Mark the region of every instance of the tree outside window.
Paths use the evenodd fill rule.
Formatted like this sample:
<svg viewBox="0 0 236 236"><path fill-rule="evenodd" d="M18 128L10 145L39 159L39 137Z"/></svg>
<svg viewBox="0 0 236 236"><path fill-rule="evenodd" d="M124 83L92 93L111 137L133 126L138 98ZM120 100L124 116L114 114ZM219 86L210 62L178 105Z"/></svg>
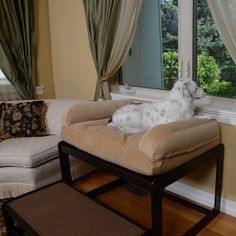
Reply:
<svg viewBox="0 0 236 236"><path fill-rule="evenodd" d="M206 0L197 0L197 83L211 95L230 97L236 97L236 66L226 49L218 33L213 20ZM161 0L162 7L161 7L163 47L163 73L164 85L166 89L170 89L178 77L178 57L177 50L175 50L177 39L175 23L177 4L177 0Z"/></svg>

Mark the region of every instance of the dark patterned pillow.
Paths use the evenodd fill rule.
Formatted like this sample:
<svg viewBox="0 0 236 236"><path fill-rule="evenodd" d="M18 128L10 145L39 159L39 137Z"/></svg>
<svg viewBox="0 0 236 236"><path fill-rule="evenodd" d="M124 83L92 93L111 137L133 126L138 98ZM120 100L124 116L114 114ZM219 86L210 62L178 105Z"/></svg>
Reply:
<svg viewBox="0 0 236 236"><path fill-rule="evenodd" d="M46 135L46 126L45 117L47 106L44 101L33 101L31 102L8 103L6 103L3 111L2 124L2 139L6 139L20 137L24 137L39 136Z"/></svg>
<svg viewBox="0 0 236 236"><path fill-rule="evenodd" d="M1 102L0 105L0 142L2 140L3 128L3 118L5 110L5 102Z"/></svg>

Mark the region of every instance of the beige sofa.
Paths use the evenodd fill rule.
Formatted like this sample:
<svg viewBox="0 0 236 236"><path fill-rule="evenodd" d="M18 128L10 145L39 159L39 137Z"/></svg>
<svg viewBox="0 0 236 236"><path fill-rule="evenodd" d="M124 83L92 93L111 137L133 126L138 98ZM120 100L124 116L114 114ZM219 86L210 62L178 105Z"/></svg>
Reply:
<svg viewBox="0 0 236 236"><path fill-rule="evenodd" d="M76 104L84 103L84 101L73 99L56 99L54 100L45 100L48 106L46 114L47 133L50 135L39 137L27 137L7 139L0 142L0 199L4 199L17 196L27 192L38 188L59 180L61 177L58 156L58 149L57 145L60 140L60 134L63 123L63 118L69 108ZM73 179L88 173L94 168L86 163L71 158L71 168Z"/></svg>

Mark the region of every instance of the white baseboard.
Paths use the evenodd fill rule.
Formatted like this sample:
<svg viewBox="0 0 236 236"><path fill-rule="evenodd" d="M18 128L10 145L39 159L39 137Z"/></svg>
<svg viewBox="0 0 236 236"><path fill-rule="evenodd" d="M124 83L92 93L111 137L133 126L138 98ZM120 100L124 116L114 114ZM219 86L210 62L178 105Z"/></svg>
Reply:
<svg viewBox="0 0 236 236"><path fill-rule="evenodd" d="M214 195L207 192L205 192L189 186L185 184L183 184L179 182L176 182L166 188L168 190L180 195L185 196L185 197L194 201L205 205L212 208L214 200ZM223 198L221 202L221 212L223 212L234 217L236 217L236 202L231 201Z"/></svg>

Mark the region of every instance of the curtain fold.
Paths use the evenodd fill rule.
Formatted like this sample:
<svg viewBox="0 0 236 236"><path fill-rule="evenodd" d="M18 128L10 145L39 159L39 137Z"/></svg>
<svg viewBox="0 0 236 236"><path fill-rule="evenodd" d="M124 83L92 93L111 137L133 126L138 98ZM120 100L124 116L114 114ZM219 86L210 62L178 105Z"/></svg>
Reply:
<svg viewBox="0 0 236 236"><path fill-rule="evenodd" d="M109 92L109 88L107 80L111 78L118 70L126 56L131 45L137 26L139 13L141 8L142 0L83 0L87 25L90 48L97 71L97 84L95 94L95 100L108 100L110 97Z"/></svg>
<svg viewBox="0 0 236 236"><path fill-rule="evenodd" d="M35 56L34 58L35 50L35 34L34 15L35 9L34 0L0 0L0 67L6 77L14 87L19 95L23 99L33 99L35 96L35 86L36 82L35 69Z"/></svg>
<svg viewBox="0 0 236 236"><path fill-rule="evenodd" d="M236 32L235 28L236 22L236 0L208 0L208 4L218 31L221 38L234 62L236 63Z"/></svg>

